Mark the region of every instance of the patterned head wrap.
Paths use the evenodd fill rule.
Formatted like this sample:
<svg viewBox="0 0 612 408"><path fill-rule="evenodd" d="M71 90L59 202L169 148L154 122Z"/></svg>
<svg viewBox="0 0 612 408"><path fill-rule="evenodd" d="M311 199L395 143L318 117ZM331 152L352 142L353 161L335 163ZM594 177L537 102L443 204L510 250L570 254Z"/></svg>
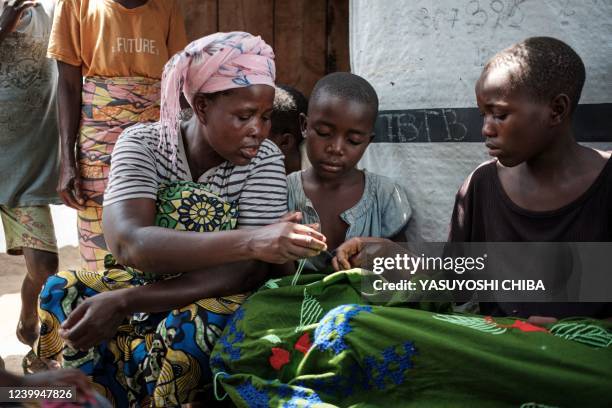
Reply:
<svg viewBox="0 0 612 408"><path fill-rule="evenodd" d="M172 161L175 161L179 129L180 103L181 90L189 103L193 108L193 98L198 93L211 93L258 84L274 85L275 75L274 54L272 48L263 41L260 36L254 36L246 32L215 33L194 41L182 51L173 56L165 66L162 78L161 113L161 133L160 144L170 145L172 152Z"/></svg>

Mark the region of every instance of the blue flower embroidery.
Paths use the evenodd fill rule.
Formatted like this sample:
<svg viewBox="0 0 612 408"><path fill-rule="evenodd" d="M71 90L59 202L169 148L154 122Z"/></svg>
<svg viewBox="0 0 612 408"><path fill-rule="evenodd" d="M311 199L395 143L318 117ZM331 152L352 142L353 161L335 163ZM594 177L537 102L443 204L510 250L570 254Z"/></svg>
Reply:
<svg viewBox="0 0 612 408"><path fill-rule="evenodd" d="M398 353L395 346L391 346L385 349L381 352L382 360L378 359L373 356L369 356L364 359L364 367L368 381L367 388L374 386L381 390L387 388L386 381L388 378L394 385L401 385L405 380L406 370L413 368L412 357L418 353L412 342L408 341L400 345L400 349Z"/></svg>
<svg viewBox="0 0 612 408"><path fill-rule="evenodd" d="M243 384L236 387L236 389L242 399L247 403L249 408L268 408L270 400L267 392L258 390L251 382L250 379Z"/></svg>
<svg viewBox="0 0 612 408"><path fill-rule="evenodd" d="M282 405L283 408L309 408L318 403L322 402L319 396L313 391L305 388L299 387L291 387L291 394L290 392L291 399Z"/></svg>
<svg viewBox="0 0 612 408"><path fill-rule="evenodd" d="M334 353L338 354L347 348L344 338L352 329L349 324L351 318L363 311L367 312L371 312L371 306L362 306L354 304L340 305L328 312L321 320L319 325L315 331L315 335L314 346L322 350L333 350Z"/></svg>

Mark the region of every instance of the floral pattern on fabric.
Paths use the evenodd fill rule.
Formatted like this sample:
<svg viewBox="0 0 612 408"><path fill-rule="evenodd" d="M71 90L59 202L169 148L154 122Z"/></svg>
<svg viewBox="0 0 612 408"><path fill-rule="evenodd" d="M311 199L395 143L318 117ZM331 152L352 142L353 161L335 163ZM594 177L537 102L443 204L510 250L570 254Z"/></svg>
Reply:
<svg viewBox="0 0 612 408"><path fill-rule="evenodd" d="M406 374L408 369L413 368L412 358L417 352L412 342L408 341L398 347L390 346L384 349L378 357L370 356L365 357L364 362L366 374L368 381L368 389L374 386L381 390L387 389L387 382L389 381L396 385L401 385L406 379Z"/></svg>
<svg viewBox="0 0 612 408"><path fill-rule="evenodd" d="M274 289L264 288L255 293L241 306L240 321L234 329L227 327L225 334L232 332L225 345L217 343L211 356L212 368L217 380L217 389L223 388L236 407L251 406L237 390L248 384L267 398L269 407L383 406L388 407L421 406L434 407L519 406L526 401L539 401L547 406L610 406L609 375L612 366L611 347L595 348L580 344L578 339L604 345L612 326L609 322L581 319L573 321L574 325L549 329L565 336L557 336L542 332L510 318L489 319L471 314L456 314L446 305L425 305L418 308L407 304L379 305L363 304L361 271L353 270L327 275L304 274L294 284L292 276L281 278ZM296 332L303 310L305 288L319 302L324 314L320 321ZM268 362L273 349L286 351L290 360L277 370ZM483 375L483 367L495 366L495 375ZM559 384L571 392L559 393ZM526 388L522 385L526 380L531 386Z"/></svg>
<svg viewBox="0 0 612 408"><path fill-rule="evenodd" d="M316 329L315 334L314 346L322 350L332 350L336 355L348 348L343 338L352 330L349 324L351 318L361 312L371 312L371 306L362 306L353 304L342 305L335 308L328 312L321 320L319 325Z"/></svg>
<svg viewBox="0 0 612 408"><path fill-rule="evenodd" d="M237 329L237 325L244 317L244 311L239 308L234 314L231 320L227 326L222 336L219 340L218 343L223 346L223 352L228 354L231 360L236 360L240 359L240 347L234 345L244 341L244 332Z"/></svg>
<svg viewBox="0 0 612 408"><path fill-rule="evenodd" d="M202 184L186 181L179 181L169 185L165 184L159 188L157 203L156 225L177 230L204 232L235 229L238 215L238 207L236 201L229 203L221 201Z"/></svg>
<svg viewBox="0 0 612 408"><path fill-rule="evenodd" d="M558 337L574 341L596 348L607 348L612 346L612 331L606 329L600 326L593 324L582 322L563 321L553 325L550 329L550 333Z"/></svg>
<svg viewBox="0 0 612 408"><path fill-rule="evenodd" d="M436 314L431 316L437 320L439 320L456 325L468 328L493 335L497 335L505 333L508 329L505 327L498 327L498 325L490 319L483 317L440 314Z"/></svg>
<svg viewBox="0 0 612 408"><path fill-rule="evenodd" d="M237 391L243 400L247 403L249 408L269 408L269 404L270 400L267 392L259 390L250 382L245 382L245 383L237 387Z"/></svg>
<svg viewBox="0 0 612 408"><path fill-rule="evenodd" d="M309 408L313 407L317 404L322 403L322 401L318 394L308 389L300 387L291 387L290 400L282 404L282 408Z"/></svg>

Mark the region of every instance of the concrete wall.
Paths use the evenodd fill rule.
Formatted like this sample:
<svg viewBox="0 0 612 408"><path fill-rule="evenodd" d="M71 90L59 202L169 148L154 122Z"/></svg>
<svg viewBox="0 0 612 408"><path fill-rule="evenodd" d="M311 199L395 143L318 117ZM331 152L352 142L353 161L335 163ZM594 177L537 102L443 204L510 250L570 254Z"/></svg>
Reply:
<svg viewBox="0 0 612 408"><path fill-rule="evenodd" d="M612 0L601 0L350 0L350 51L352 72L363 76L371 82L379 94L382 110L377 127L377 142L371 145L360 163L364 168L393 177L407 187L415 212L408 239L414 240L445 241L455 194L462 182L477 165L488 158L480 139L479 123L474 123L475 107L474 84L485 62L496 52L529 36L551 36L559 38L571 45L582 57L587 68L587 79L581 101L584 124L589 128L576 138L595 147L606 149L612 148L612 130L605 121L593 125L592 120L585 120L589 112L612 119Z"/></svg>

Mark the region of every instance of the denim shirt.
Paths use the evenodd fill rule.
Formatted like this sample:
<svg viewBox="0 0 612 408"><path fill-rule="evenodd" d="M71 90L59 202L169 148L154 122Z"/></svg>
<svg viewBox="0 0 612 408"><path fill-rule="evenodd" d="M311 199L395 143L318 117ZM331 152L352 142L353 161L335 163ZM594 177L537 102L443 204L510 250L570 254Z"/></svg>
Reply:
<svg viewBox="0 0 612 408"><path fill-rule="evenodd" d="M405 191L390 178L363 170L365 177L364 192L360 200L351 208L340 214L341 219L348 225L345 240L355 237L376 237L391 238L402 230L408 222L412 212ZM302 171L293 173L288 176L288 203L289 211L302 211L304 224L320 223L320 219L311 201L305 194L302 182ZM310 269L320 269L328 266L330 259L329 255L322 254L310 259L306 266Z"/></svg>

